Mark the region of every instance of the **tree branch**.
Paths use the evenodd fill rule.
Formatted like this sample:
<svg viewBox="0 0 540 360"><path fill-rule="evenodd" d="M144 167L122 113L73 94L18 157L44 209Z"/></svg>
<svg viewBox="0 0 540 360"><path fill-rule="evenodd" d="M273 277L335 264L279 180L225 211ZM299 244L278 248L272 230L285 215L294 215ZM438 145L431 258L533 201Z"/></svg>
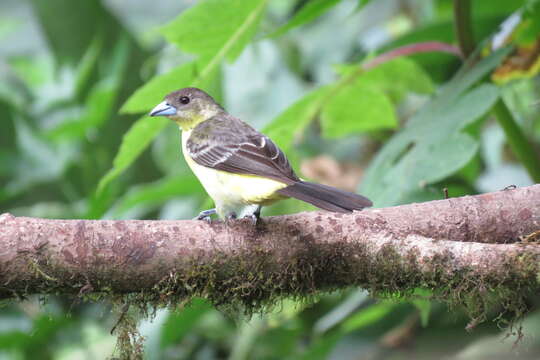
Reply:
<svg viewBox="0 0 540 360"><path fill-rule="evenodd" d="M472 196L356 212L350 215L316 212L265 218L256 230L249 221L239 220L227 226L219 222L208 224L202 221L167 221L51 220L0 215L0 293L4 298L36 293L78 294L85 292L113 294L137 293L146 300L169 305L193 296L205 296L216 304L241 304L250 308L257 307L283 296L308 296L314 293L352 286L361 286L376 292L409 292L418 287L426 288L441 296L465 304L474 298L476 307L497 295L499 301L514 301L539 290L540 259L540 185Z"/></svg>

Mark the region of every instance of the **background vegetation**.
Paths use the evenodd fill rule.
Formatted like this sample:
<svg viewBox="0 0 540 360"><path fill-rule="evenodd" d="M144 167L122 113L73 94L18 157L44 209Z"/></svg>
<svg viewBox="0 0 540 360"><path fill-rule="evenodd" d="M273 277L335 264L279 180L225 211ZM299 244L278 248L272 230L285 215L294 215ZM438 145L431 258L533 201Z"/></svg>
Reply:
<svg viewBox="0 0 540 360"><path fill-rule="evenodd" d="M453 196L498 190L512 184L519 186L540 182L538 147L540 140L540 81L536 74L540 66L540 16L538 1L470 1L463 1L275 0L137 1L3 0L0 6L0 210L19 215L53 218L187 219L211 204L181 157L178 130L168 120L144 116L169 91L186 86L204 87L230 111L271 136L284 149L304 177L364 193L379 207L444 198L443 187ZM147 359L351 359L454 358L459 359L538 358L540 351L538 299L530 300L530 311L522 322L525 337L513 348L519 332L506 326L509 315L491 308L478 326L459 308L450 309L429 299L429 293L418 292L413 298L391 293L376 301L359 288L300 302L287 300L268 313L245 320L240 314L224 314L201 298L173 309L161 309L139 323ZM115 353L115 337L109 334L118 316L108 303L81 303L77 298L33 298L4 304L0 311L0 359L101 359ZM464 61L450 51L424 53L426 40L453 44L468 53L475 49L485 57L481 62L470 61L459 70ZM489 36L516 10L522 17L503 48L495 51ZM414 43L411 56L397 57L403 50L392 53L391 60L375 67L366 65L377 55ZM265 210L264 215L311 210L307 205L291 200Z"/></svg>

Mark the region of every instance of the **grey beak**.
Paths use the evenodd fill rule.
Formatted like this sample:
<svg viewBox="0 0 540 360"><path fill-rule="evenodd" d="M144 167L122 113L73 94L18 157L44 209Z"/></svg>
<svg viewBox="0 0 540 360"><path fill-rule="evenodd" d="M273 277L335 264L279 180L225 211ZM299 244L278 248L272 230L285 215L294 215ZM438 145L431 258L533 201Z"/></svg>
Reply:
<svg viewBox="0 0 540 360"><path fill-rule="evenodd" d="M153 108L149 115L152 116L164 116L175 115L177 111L177 110L174 106L170 105L165 101L163 101Z"/></svg>

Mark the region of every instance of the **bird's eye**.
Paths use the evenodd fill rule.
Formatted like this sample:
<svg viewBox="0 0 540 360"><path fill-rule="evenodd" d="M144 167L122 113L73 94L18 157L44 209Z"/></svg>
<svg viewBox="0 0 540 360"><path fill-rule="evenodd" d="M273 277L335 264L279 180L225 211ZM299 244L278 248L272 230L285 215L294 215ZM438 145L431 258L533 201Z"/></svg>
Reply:
<svg viewBox="0 0 540 360"><path fill-rule="evenodd" d="M179 99L179 101L183 104L188 104L190 101L189 97L185 96L181 96Z"/></svg>

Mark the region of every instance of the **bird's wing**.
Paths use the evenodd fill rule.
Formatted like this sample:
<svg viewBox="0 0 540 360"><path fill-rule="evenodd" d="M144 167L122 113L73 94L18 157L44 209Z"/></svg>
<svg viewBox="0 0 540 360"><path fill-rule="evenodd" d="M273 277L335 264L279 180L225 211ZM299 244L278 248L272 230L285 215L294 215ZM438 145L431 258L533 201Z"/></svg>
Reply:
<svg viewBox="0 0 540 360"><path fill-rule="evenodd" d="M215 116L197 125L193 130L187 142L186 147L190 157L198 164L207 167L232 173L254 175L272 179L288 184L293 184L299 180L283 152L266 136L260 133L244 122L227 114Z"/></svg>

